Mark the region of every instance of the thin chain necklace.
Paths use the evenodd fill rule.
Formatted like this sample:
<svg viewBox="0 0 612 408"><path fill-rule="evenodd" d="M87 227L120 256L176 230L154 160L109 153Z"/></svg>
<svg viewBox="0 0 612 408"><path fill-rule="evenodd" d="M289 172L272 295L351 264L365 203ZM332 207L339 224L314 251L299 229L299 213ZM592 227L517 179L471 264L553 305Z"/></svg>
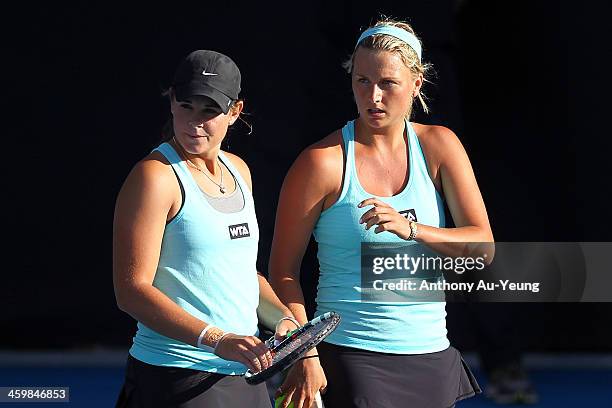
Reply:
<svg viewBox="0 0 612 408"><path fill-rule="evenodd" d="M218 186L221 194L225 194L227 190L223 183L223 167L219 160L218 156L216 162L219 162L220 174L220 182L218 183L207 174L208 172L201 168L195 164L189 159L184 154L181 154L188 165L189 165L203 174L213 183ZM184 153L182 146L178 142L173 136L174 143L181 149L182 153Z"/></svg>

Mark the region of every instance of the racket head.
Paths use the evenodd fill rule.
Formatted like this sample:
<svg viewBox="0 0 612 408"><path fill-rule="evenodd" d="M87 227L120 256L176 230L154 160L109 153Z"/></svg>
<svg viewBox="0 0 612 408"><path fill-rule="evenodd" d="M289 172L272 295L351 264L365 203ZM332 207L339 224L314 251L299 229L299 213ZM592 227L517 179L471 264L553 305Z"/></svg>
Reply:
<svg viewBox="0 0 612 408"><path fill-rule="evenodd" d="M249 370L244 374L247 384L255 385L265 381L277 373L289 367L305 354L317 345L331 333L336 328L340 321L340 315L333 311L327 312L313 319L300 328L294 331L282 341L278 344L270 349L273 356L273 364L264 370L254 373Z"/></svg>

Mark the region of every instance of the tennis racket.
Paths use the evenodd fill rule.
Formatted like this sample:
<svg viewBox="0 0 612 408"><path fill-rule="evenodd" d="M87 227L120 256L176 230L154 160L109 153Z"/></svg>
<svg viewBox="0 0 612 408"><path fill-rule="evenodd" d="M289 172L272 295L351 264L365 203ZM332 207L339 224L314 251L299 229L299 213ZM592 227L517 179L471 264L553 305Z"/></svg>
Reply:
<svg viewBox="0 0 612 408"><path fill-rule="evenodd" d="M299 328L289 333L285 339L275 346L273 337L266 342L270 348L273 360L271 365L267 368L254 374L248 369L244 376L247 383L254 385L264 382L275 374L289 367L306 353L317 345L335 329L340 321L340 316L335 312L327 312L315 318Z"/></svg>

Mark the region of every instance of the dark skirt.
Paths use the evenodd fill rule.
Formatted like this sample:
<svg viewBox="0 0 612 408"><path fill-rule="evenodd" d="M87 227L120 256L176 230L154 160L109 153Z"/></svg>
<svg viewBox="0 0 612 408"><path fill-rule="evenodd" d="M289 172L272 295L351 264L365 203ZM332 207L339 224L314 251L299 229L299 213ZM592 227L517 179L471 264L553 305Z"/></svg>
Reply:
<svg viewBox="0 0 612 408"><path fill-rule="evenodd" d="M383 408L403 407L426 408L444 408L453 407L457 401L473 396L481 392L478 383L458 351L452 346L443 351L433 353L409 355L381 353L334 345L324 342L317 347L327 379L328 387L322 398L326 408L348 407L367 408Z"/></svg>
<svg viewBox="0 0 612 408"><path fill-rule="evenodd" d="M147 364L136 359L129 355L127 363L125 381L116 404L116 408L189 408L212 407L231 407L242 408L247 407L270 408L271 404L265 383L254 386L248 385L242 376L231 376L183 368L166 367Z"/></svg>

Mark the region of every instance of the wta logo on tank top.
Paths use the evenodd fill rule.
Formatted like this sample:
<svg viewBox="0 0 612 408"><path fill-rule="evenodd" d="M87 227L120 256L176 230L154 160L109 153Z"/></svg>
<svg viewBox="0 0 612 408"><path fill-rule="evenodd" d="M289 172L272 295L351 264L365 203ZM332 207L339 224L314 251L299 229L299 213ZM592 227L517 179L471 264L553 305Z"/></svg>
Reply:
<svg viewBox="0 0 612 408"><path fill-rule="evenodd" d="M233 239L231 240L240 238L249 237L250 233L248 223L244 223L240 224L232 225L228 226L228 227L230 238Z"/></svg>
<svg viewBox="0 0 612 408"><path fill-rule="evenodd" d="M403 215L404 217L410 221L418 222L416 213L415 209L409 209L407 210L399 211L399 214Z"/></svg>

